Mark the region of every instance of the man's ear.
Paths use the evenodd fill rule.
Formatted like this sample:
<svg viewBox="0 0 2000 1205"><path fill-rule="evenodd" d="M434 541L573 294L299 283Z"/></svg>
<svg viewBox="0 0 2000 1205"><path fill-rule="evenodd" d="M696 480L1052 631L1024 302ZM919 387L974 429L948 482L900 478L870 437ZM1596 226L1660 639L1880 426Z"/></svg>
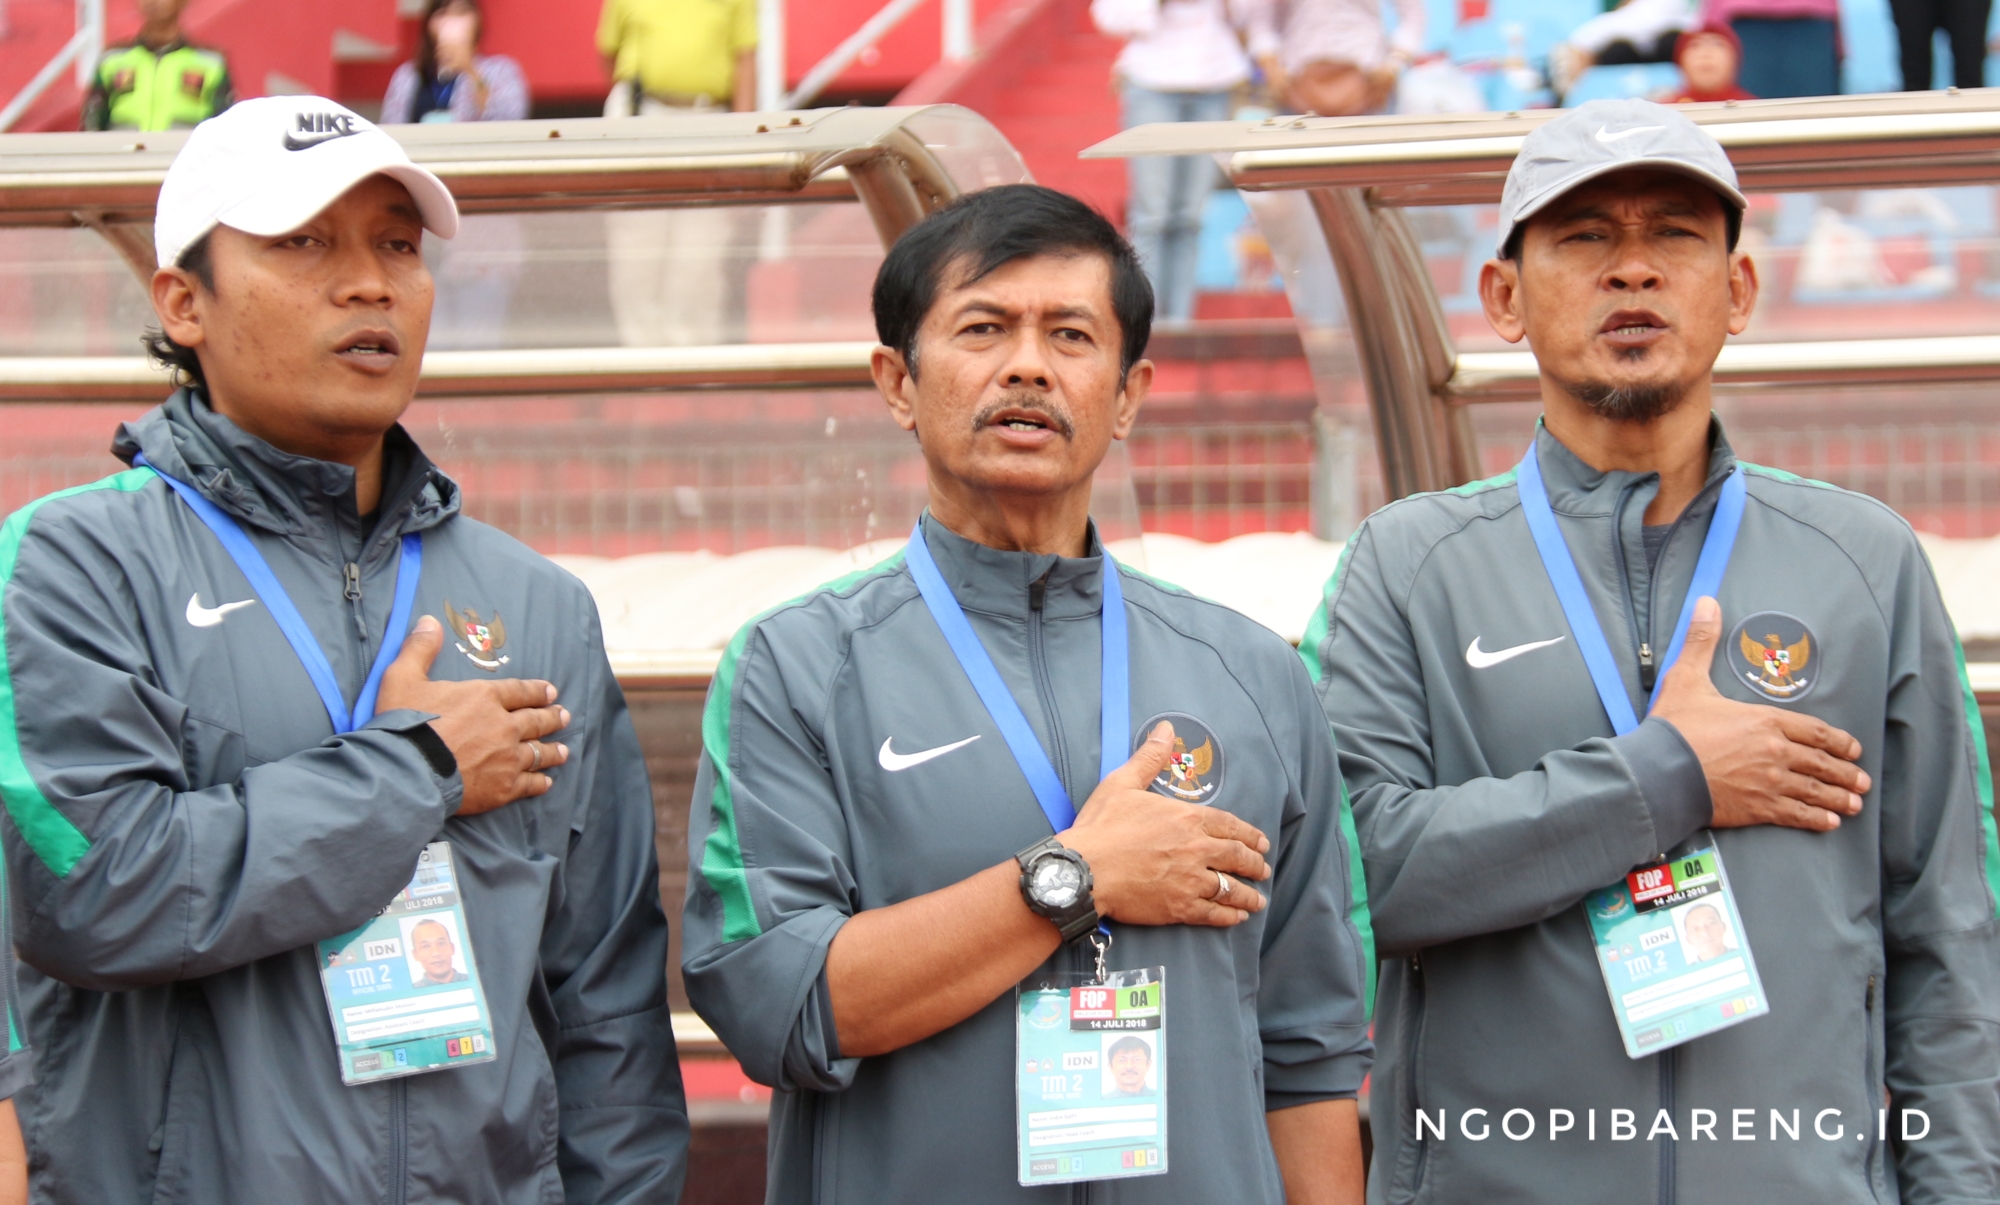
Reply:
<svg viewBox="0 0 2000 1205"><path fill-rule="evenodd" d="M163 333L179 345L190 348L199 347L204 341L202 293L192 273L180 267L170 265L156 270L151 282L151 299Z"/></svg>
<svg viewBox="0 0 2000 1205"><path fill-rule="evenodd" d="M1484 313L1492 329L1509 343L1519 343L1525 335L1525 320L1521 312L1520 269L1518 260L1491 259L1482 266L1479 282L1479 293Z"/></svg>
<svg viewBox="0 0 2000 1205"><path fill-rule="evenodd" d="M916 431L915 402L916 383L901 351L884 345L878 345L871 353L871 373L878 390L885 399L893 419L905 431Z"/></svg>
<svg viewBox="0 0 2000 1205"><path fill-rule="evenodd" d="M1149 393L1155 371L1154 363L1148 359L1139 359L1126 371L1123 385L1117 397L1117 415L1113 433L1114 440L1123 440L1127 438L1136 422L1140 409Z"/></svg>
<svg viewBox="0 0 2000 1205"><path fill-rule="evenodd" d="M1759 290L1759 280L1753 260L1747 253L1738 251L1731 254L1729 281L1731 304L1728 330L1731 335L1738 335L1746 330L1752 317Z"/></svg>

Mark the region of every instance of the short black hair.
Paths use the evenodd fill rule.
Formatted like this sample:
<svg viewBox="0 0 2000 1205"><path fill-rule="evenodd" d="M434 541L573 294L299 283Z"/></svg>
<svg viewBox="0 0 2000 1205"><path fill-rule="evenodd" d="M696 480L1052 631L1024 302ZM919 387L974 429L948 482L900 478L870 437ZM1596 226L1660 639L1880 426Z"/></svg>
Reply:
<svg viewBox="0 0 2000 1205"><path fill-rule="evenodd" d="M1727 229L1726 249L1732 253L1737 247L1741 232L1743 212L1718 192L1717 197L1724 210ZM1502 251L1500 258L1515 262L1519 261L1524 234L1528 221L1534 220L1532 214L1529 219L1517 223Z"/></svg>
<svg viewBox="0 0 2000 1205"><path fill-rule="evenodd" d="M1145 1054L1150 1063L1153 1056L1152 1046L1143 1039L1133 1035L1127 1035L1112 1043L1105 1054L1107 1058L1114 1057L1126 1050L1135 1049Z"/></svg>
<svg viewBox="0 0 2000 1205"><path fill-rule="evenodd" d="M939 293L944 273L955 264L966 265L962 285L974 283L1013 261L1044 255L1101 255L1110 262L1112 308L1121 329L1121 375L1140 359L1148 343L1154 311L1153 291L1130 244L1103 215L1073 196L1040 185L1018 184L993 187L966 194L942 207L905 232L888 252L874 283L872 304L879 341L901 352L913 377L917 368L916 341L920 329Z"/></svg>
<svg viewBox="0 0 2000 1205"><path fill-rule="evenodd" d="M180 345L159 328L151 328L142 333L141 343L149 358L175 375L178 384L183 382L196 388L206 389L206 382L196 350ZM213 294L215 289L210 233L205 233L182 251L174 264L196 277L203 289Z"/></svg>

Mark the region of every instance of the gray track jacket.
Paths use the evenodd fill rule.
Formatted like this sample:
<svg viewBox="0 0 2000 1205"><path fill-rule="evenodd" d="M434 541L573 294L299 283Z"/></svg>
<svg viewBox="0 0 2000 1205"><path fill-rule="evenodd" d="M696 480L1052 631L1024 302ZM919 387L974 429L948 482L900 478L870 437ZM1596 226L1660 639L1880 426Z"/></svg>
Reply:
<svg viewBox="0 0 2000 1205"><path fill-rule="evenodd" d="M575 719L562 738L573 750L551 793L470 818L454 817L462 784L422 712L385 711L362 730L338 737L300 662L263 605L227 606L256 597L215 536L155 473L136 469L32 503L0 527L4 669L0 684L0 786L30 1032L40 1056L40 1083L20 1096L36 1201L69 1203L660 1202L677 1197L688 1134L663 986L668 934L658 902L652 811L642 758L583 586L505 535L458 514L459 492L398 429L391 436L380 519L368 533L354 511L352 470L284 454L243 432L186 391L120 431L115 448L192 484L237 519L270 563L327 653L351 702L384 636L402 533L425 533L417 614L476 613L494 629L497 673L553 680ZM422 846L441 837L454 843L478 965L493 1012L498 1060L363 1086L343 1087L313 945L363 924L408 882ZM465 653L449 624L434 678L486 678Z"/></svg>
<svg viewBox="0 0 2000 1205"><path fill-rule="evenodd" d="M771 1202L870 1205L1044 1201L1277 1204L1283 1198L1262 1115L1266 1109L1355 1095L1367 1066L1365 922L1331 741L1306 677L1286 644L1244 616L1126 571L1133 747L1166 712L1197 719L1214 738L1206 801L1244 818L1272 838L1270 908L1234 929L1113 925L1112 967L1167 967L1169 1149L1166 1175L1050 1191L1016 1185L1013 993L944 1032L883 1057L840 1057L823 972L827 948L847 917L944 888L1004 860L1052 831L1021 772L898 557L752 622L732 641L710 692L689 840L691 862L683 965L691 1001L757 1081L776 1086L770 1134ZM966 541L926 518L927 542L942 572L1078 803L1094 788L1099 762L1101 560L1002 552ZM971 739L968 744L901 769L893 759Z"/></svg>
<svg viewBox="0 0 2000 1205"><path fill-rule="evenodd" d="M1747 507L1720 596L1724 627L1712 680L1730 698L1813 713L1857 736L1874 785L1860 814L1829 835L1765 826L1716 833L1772 1012L1650 1058L1624 1055L1580 900L1706 824L1711 807L1699 763L1671 726L1654 719L1615 739L1521 513L1513 474L1385 507L1353 536L1306 648L1351 786L1384 965L1376 1036L1382 1050L1370 1101L1376 1144L1371 1201L1700 1202L1991 1202L2000 1199L2000 967L1995 888L2000 876L1982 731L1930 568L1908 526L1880 502L1747 464ZM1640 528L1658 476L1591 470L1543 431L1537 441L1550 499L1640 715L1651 683L1638 652L1667 645L1732 453L1716 428L1708 485L1669 532L1653 581ZM1921 1141L1878 1140L1885 1089L1895 1109L1923 1109L1932 1127ZM1791 651L1788 677L1760 667L1772 633ZM1511 1108L1527 1109L1534 1136L1514 1141L1499 1126ZM1445 1116L1445 1137L1415 1132L1415 1111ZM1551 1141L1550 1109L1570 1109L1576 1128ZM1611 1110L1628 1110L1637 1134L1619 1140Z"/></svg>

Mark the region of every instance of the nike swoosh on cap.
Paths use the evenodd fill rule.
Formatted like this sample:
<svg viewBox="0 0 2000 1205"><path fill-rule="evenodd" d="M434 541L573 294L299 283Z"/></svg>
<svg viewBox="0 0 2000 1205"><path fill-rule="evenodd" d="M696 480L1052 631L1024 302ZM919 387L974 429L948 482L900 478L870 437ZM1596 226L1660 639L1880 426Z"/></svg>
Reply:
<svg viewBox="0 0 2000 1205"><path fill-rule="evenodd" d="M337 131L306 139L302 139L288 133L282 139L283 147L289 151L301 151L330 141L349 136L357 131Z"/></svg>
<svg viewBox="0 0 2000 1205"><path fill-rule="evenodd" d="M1540 641L1525 643L1489 652L1480 648L1480 637L1476 636L1466 649L1465 658L1468 665L1476 669L1488 668L1527 653L1562 642L1566 637L1562 636Z"/></svg>
<svg viewBox="0 0 2000 1205"><path fill-rule="evenodd" d="M185 613L186 621L194 627L203 628L218 626L227 614L256 604L257 600L253 598L219 605L213 608L201 607L198 592L190 596Z"/></svg>
<svg viewBox="0 0 2000 1205"><path fill-rule="evenodd" d="M1628 128L1615 134L1608 133L1608 127L1600 126L1595 133L1596 140L1606 144L1616 142L1640 133L1664 129L1664 126L1651 125Z"/></svg>
<svg viewBox="0 0 2000 1205"><path fill-rule="evenodd" d="M883 769L890 772L896 772L910 768L944 755L970 744L979 739L979 735L975 735L953 743L910 754L898 754L892 750L893 737L886 739L878 752L878 762Z"/></svg>

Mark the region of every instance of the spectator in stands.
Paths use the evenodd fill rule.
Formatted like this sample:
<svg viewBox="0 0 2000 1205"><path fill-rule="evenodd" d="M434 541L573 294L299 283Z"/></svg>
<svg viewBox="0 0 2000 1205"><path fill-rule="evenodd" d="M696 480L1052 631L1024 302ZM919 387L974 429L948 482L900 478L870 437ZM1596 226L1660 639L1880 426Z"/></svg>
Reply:
<svg viewBox="0 0 2000 1205"><path fill-rule="evenodd" d="M1583 72L1592 67L1673 61L1679 34L1696 22L1691 0L1628 0L1624 3L1584 22L1550 51L1552 83L1558 93L1566 93Z"/></svg>
<svg viewBox="0 0 2000 1205"><path fill-rule="evenodd" d="M1942 29L1947 35L1953 66L1953 85L1962 89L1983 87L1987 48L1985 41L1992 0L1890 0L1890 10L1898 30L1903 91L1930 90L1934 81L1933 32Z"/></svg>
<svg viewBox="0 0 2000 1205"><path fill-rule="evenodd" d="M1809 97L1839 93L1840 55L1838 32L1839 0L1704 0L1700 23L1704 26L1728 25L1737 36L1741 49L1738 85L1759 98Z"/></svg>
<svg viewBox="0 0 2000 1205"><path fill-rule="evenodd" d="M1121 95L1124 127L1163 122L1221 121L1231 116L1233 91L1249 79L1252 65L1241 43L1251 0L1092 0L1091 15L1101 33L1130 39L1115 62L1114 73ZM1203 203L1216 186L1218 173L1210 155L1144 156L1129 158L1128 235L1152 284L1163 321L1180 322L1192 319Z"/></svg>
<svg viewBox="0 0 2000 1205"><path fill-rule="evenodd" d="M189 43L179 20L189 0L136 0L142 23L132 42L109 48L100 59L84 102L82 124L85 130L127 129L149 131L191 127L227 109L234 100L233 82L223 53Z"/></svg>
<svg viewBox="0 0 2000 1205"><path fill-rule="evenodd" d="M604 0L597 36L599 50L614 80L612 100L607 104L605 116L623 116L675 110L755 109L755 54L758 38L756 0Z"/></svg>
<svg viewBox="0 0 2000 1205"><path fill-rule="evenodd" d="M510 57L477 53L484 31L484 16L479 0L428 0L424 10L417 59L399 65L392 77L381 111L380 123L525 120L530 110L530 90L520 66Z"/></svg>
<svg viewBox="0 0 2000 1205"><path fill-rule="evenodd" d="M1381 0L1269 0L1268 16L1252 25L1250 46L1271 85L1272 97L1293 110L1333 117L1379 112L1388 105L1402 71L1413 62L1423 46L1427 28L1424 0L1393 0L1397 19L1393 34L1387 33Z"/></svg>
<svg viewBox="0 0 2000 1205"><path fill-rule="evenodd" d="M1674 51L1674 61L1681 69L1685 82L1683 89L1667 103L1708 102L1756 99L1738 85L1737 78L1742 49L1734 32L1726 25L1704 26L1681 35Z"/></svg>
<svg viewBox="0 0 2000 1205"><path fill-rule="evenodd" d="M758 38L756 0L604 0L597 36L598 48L613 79L603 115L617 117L753 110L756 106L755 54ZM728 322L732 275L727 269L727 252L738 230L734 214L713 208L606 213L610 295L622 342L628 346L704 345L722 342Z"/></svg>
<svg viewBox="0 0 2000 1205"><path fill-rule="evenodd" d="M383 102L381 124L521 120L530 116L531 89L519 64L511 57L478 53L485 31L485 15L480 0L428 0L422 18L417 58L396 68ZM520 218L511 214L481 214L466 219L456 240L427 240L424 249L436 286L429 346L444 350L480 350L501 347L506 343L507 319L521 269L524 244Z"/></svg>

